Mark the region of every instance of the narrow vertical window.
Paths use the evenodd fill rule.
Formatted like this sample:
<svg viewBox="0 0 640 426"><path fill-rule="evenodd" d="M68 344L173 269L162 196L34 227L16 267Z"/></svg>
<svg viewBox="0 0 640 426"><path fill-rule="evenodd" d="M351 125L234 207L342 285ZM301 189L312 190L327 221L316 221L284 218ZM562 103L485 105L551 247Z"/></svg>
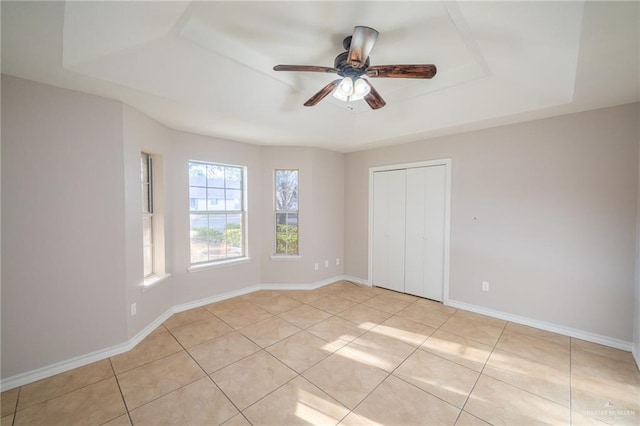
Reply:
<svg viewBox="0 0 640 426"><path fill-rule="evenodd" d="M141 153L141 185L142 205L143 263L144 277L146 278L154 274L153 231L153 191L152 168L152 159L150 155L146 153Z"/></svg>
<svg viewBox="0 0 640 426"><path fill-rule="evenodd" d="M246 219L245 196L245 167L190 161L189 166L190 251L191 255L191 264L201 264L236 258L245 257L245 234Z"/></svg>
<svg viewBox="0 0 640 426"><path fill-rule="evenodd" d="M299 255L298 232L298 170L275 170L275 255Z"/></svg>

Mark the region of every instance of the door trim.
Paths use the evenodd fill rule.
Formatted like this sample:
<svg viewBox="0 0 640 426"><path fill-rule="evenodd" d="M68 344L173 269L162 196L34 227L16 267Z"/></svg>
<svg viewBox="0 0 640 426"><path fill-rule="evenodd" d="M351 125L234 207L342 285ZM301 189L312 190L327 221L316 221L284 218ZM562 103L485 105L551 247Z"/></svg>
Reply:
<svg viewBox="0 0 640 426"><path fill-rule="evenodd" d="M450 233L451 211L451 179L452 161L450 158L423 161L370 167L369 171L368 221L368 284L373 287L373 185L373 176L375 172L416 168L443 165L445 166L445 218L444 241L444 263L443 286L443 303L447 304L449 300L450 257Z"/></svg>

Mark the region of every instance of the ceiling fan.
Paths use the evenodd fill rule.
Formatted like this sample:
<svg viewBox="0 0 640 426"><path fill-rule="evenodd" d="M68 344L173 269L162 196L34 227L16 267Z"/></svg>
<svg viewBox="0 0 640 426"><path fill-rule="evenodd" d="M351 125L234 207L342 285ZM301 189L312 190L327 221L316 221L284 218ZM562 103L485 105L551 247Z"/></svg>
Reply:
<svg viewBox="0 0 640 426"><path fill-rule="evenodd" d="M396 65L384 65L370 66L369 55L377 39L379 33L374 29L364 26L355 26L352 36L347 36L343 41L343 46L347 51L339 54L334 61L334 67L299 65L277 65L272 68L276 71L298 71L335 73L342 77L328 84L303 104L308 107L315 105L331 93L337 98L346 102L362 99L374 110L383 107L386 103L380 95L365 77L374 78L401 78L430 79L437 73L436 65L430 64Z"/></svg>

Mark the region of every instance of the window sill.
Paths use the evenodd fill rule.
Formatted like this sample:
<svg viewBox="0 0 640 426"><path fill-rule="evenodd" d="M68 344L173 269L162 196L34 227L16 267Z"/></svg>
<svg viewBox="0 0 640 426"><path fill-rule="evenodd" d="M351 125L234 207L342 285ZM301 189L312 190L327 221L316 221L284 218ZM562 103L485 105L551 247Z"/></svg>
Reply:
<svg viewBox="0 0 640 426"><path fill-rule="evenodd" d="M249 263L252 259L249 257L244 257L212 263L193 265L187 268L188 273L196 272L234 265Z"/></svg>
<svg viewBox="0 0 640 426"><path fill-rule="evenodd" d="M142 289L142 293L147 291L151 288L155 286L169 278L172 274L157 274L152 276L145 279L143 283Z"/></svg>
<svg viewBox="0 0 640 426"><path fill-rule="evenodd" d="M271 255L271 260L282 261L294 261L301 260L303 256L297 255Z"/></svg>

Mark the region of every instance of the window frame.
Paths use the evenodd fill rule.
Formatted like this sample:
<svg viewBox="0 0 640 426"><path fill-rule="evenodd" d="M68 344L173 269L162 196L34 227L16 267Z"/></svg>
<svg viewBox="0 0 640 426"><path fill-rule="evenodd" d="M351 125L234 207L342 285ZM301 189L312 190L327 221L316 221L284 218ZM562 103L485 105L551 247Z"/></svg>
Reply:
<svg viewBox="0 0 640 426"><path fill-rule="evenodd" d="M274 233L274 242L272 258L300 259L300 201L299 197L300 175L300 170L296 168L278 168L274 169L273 180L273 205L274 213L273 217ZM296 241L297 245L295 253L285 252L278 252L278 235L282 233L278 233L278 214L283 214L287 215L292 214L296 214ZM296 186L295 190L296 196L296 209L279 209L277 200L278 180L278 172L296 172Z"/></svg>
<svg viewBox="0 0 640 426"><path fill-rule="evenodd" d="M221 265L227 263L234 263L248 259L247 216L247 167L243 166L198 160L188 160L187 166L188 174L193 165L222 167L226 178L227 169L238 169L240 173L240 184L239 188L227 188L227 179L223 179L223 187L210 186L206 177L204 186L191 184L191 174L188 175L188 187L189 199L188 203L189 223L189 259L190 265L189 270L197 270L211 266ZM237 255L229 255L227 244L225 242L225 256L211 259L210 246L207 249L207 260L194 261L193 256L193 233L191 221L194 215L202 216L207 218L207 229L216 229L209 226L209 219L213 216L225 216L225 232L226 234L228 221L227 216L240 215L240 228L241 232L240 245L241 253ZM225 205L224 209L210 209L208 194L209 190L223 190L225 196L222 200ZM240 191L240 209L236 210L226 209L226 190ZM206 209L200 211L197 207L197 200L194 204L194 198L190 196L192 188L198 188L205 191L205 199Z"/></svg>
<svg viewBox="0 0 640 426"><path fill-rule="evenodd" d="M154 276L156 272L154 238L154 228L153 183L153 158L151 154L141 151L141 183L142 211L142 227L143 267L143 278L147 279ZM149 219L149 244L145 244L145 219ZM150 248L150 272L146 273L147 267L145 252L147 248ZM146 162L146 174L143 167Z"/></svg>

